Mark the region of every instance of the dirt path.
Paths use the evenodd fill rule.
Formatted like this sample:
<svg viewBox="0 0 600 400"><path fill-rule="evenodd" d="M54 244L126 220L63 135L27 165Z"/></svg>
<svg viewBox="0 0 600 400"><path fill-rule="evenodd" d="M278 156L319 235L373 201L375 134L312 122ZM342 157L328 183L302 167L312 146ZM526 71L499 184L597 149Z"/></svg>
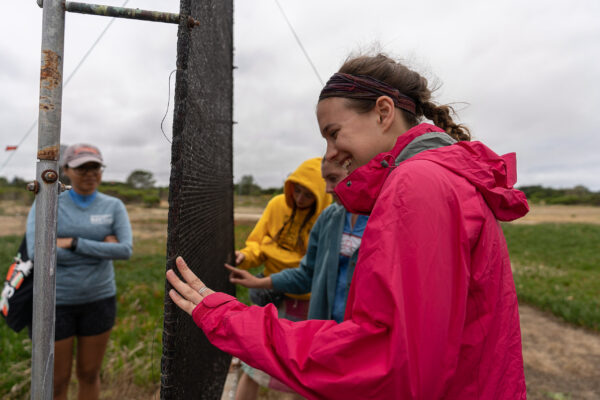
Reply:
<svg viewBox="0 0 600 400"><path fill-rule="evenodd" d="M528 398L533 400L540 399L600 399L600 335L567 324L550 314L542 312L530 306L520 305L520 311L523 352L526 379L528 390Z"/></svg>
<svg viewBox="0 0 600 400"><path fill-rule="evenodd" d="M529 399L579 400L600 399L600 334L571 326L553 316L526 305L521 305L520 310L524 360ZM531 212L518 223L565 222L591 223L600 224L600 207L533 206ZM137 207L128 207L134 231L134 238L142 238L159 235L166 236L167 209L163 207L156 209L149 209ZM0 208L0 236L24 234L25 224L29 206L11 203L1 203ZM236 222L250 222L258 220L262 211L258 208L236 208ZM261 399L276 399L281 397L272 392Z"/></svg>
<svg viewBox="0 0 600 400"><path fill-rule="evenodd" d="M523 224L532 224L548 222L557 223L577 223L600 224L600 207L584 206L547 205L531 205L530 212L525 216L512 223Z"/></svg>

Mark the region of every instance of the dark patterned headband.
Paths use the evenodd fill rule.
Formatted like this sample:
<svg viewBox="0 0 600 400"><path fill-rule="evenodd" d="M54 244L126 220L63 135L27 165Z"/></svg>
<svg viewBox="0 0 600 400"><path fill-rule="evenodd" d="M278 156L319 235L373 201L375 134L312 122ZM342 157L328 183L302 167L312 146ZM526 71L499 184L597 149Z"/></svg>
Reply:
<svg viewBox="0 0 600 400"><path fill-rule="evenodd" d="M329 80L321 92L319 97L319 101L330 97L341 97L362 100L376 100L381 96L387 96L392 99L396 107L414 114L416 113L416 106L414 101L409 97L403 94L397 89L387 84L369 76L361 75L353 75L345 73L335 73Z"/></svg>

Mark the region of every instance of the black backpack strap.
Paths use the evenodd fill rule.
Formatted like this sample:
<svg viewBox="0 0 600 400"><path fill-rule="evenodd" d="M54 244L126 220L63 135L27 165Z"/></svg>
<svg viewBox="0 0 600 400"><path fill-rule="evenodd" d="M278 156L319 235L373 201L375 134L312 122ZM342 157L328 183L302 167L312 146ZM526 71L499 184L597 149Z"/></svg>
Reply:
<svg viewBox="0 0 600 400"><path fill-rule="evenodd" d="M18 250L19 254L22 261L26 261L29 260L28 252L27 247L26 235L24 235L24 236Z"/></svg>

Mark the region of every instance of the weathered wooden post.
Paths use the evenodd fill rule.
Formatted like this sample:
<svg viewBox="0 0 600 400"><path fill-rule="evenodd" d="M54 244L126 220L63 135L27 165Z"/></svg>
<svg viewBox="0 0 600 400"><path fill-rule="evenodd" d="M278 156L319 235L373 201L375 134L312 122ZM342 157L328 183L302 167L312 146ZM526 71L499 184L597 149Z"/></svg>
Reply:
<svg viewBox="0 0 600 400"><path fill-rule="evenodd" d="M181 255L210 288L234 294L234 287L228 282L223 263L231 258L234 249L233 228L232 122L233 80L232 75L233 53L233 0L181 0L181 14L190 16L199 21L199 25L191 29L185 24L180 24L178 35L177 66L169 204L167 255L167 268L173 268L176 256ZM161 367L161 399L220 399L230 362L231 357L212 346L190 317L173 304L167 293L165 301L162 362ZM171 288L167 282L166 293Z"/></svg>

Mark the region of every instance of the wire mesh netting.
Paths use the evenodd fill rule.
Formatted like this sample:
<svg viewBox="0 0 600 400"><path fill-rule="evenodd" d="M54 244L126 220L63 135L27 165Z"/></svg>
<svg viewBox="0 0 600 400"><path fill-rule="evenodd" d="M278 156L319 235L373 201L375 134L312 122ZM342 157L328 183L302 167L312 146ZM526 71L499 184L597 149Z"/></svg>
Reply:
<svg viewBox="0 0 600 400"><path fill-rule="evenodd" d="M170 185L167 254L167 269L173 268L176 255L181 255L196 274L212 289L232 294L236 291L228 281L223 263L231 260L234 245L233 230L232 124L233 0L181 0L182 21L178 33L177 63ZM161 399L220 399L230 362L230 356L213 347L190 317L173 304L167 293L165 297L165 305L161 375ZM191 29L184 20L189 15L201 22ZM167 282L166 293L172 288Z"/></svg>

